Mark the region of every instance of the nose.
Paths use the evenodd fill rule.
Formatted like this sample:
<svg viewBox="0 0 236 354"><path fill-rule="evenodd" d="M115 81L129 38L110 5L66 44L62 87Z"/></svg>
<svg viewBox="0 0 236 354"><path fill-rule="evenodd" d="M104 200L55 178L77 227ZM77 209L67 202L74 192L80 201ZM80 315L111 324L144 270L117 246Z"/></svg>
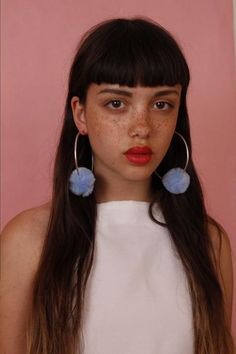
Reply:
<svg viewBox="0 0 236 354"><path fill-rule="evenodd" d="M136 136L140 138L146 138L149 136L151 127L150 126L149 117L148 119L148 114L144 112L139 112L141 113L137 113L132 117L132 121L131 124L129 128L129 134L131 137L135 137Z"/></svg>

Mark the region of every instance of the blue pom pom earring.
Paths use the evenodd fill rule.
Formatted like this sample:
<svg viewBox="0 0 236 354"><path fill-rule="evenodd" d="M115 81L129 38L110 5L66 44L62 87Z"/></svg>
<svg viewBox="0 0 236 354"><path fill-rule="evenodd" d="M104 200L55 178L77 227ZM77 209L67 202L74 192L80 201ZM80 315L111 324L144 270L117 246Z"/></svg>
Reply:
<svg viewBox="0 0 236 354"><path fill-rule="evenodd" d="M80 133L78 132L76 136L75 142L74 145L74 157L76 169L73 170L70 176L69 183L69 188L72 193L78 196L83 195L81 196L85 197L89 195L93 192L95 179L93 172L90 170L84 167L78 167L77 158L77 144ZM92 169L93 171L93 156L92 158Z"/></svg>
<svg viewBox="0 0 236 354"><path fill-rule="evenodd" d="M188 188L190 184L190 177L186 170L188 164L189 158L189 153L188 146L184 138L180 133L176 132L174 133L180 136L183 141L185 145L187 157L186 162L184 169L180 168L179 167L170 169L165 175L161 178L159 174L155 171L155 174L161 179L164 186L170 193L175 194L181 194L185 192Z"/></svg>

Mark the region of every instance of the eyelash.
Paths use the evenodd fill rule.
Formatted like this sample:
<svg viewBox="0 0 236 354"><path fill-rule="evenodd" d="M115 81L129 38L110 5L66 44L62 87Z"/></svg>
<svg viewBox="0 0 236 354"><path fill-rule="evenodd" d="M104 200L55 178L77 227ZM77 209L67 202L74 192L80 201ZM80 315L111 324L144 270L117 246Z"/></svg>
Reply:
<svg viewBox="0 0 236 354"><path fill-rule="evenodd" d="M168 108L164 109L160 109L158 110L162 110L164 111L168 109L173 108L173 105L168 102L164 101L157 101L159 102L155 102L155 104L159 104L161 103L168 106ZM117 99L113 100L112 100L106 103L105 106L109 107L109 106L110 104L114 102L117 102L124 103L120 100L115 100ZM121 108L119 107L110 107L111 108L115 110L119 110Z"/></svg>
<svg viewBox="0 0 236 354"><path fill-rule="evenodd" d="M109 101L107 104L106 102L106 106L108 106L108 108L110 104L114 102L123 102L120 100L113 100ZM109 108L115 109L118 107L111 107ZM119 106L118 108L120 108Z"/></svg>

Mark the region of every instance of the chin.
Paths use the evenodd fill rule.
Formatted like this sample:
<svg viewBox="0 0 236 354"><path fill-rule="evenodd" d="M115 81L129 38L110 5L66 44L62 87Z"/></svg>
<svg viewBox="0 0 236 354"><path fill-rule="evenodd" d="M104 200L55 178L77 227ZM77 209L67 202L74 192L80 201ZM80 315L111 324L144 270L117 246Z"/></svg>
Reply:
<svg viewBox="0 0 236 354"><path fill-rule="evenodd" d="M122 174L125 179L132 181L144 181L150 179L153 172L153 170L148 169L144 169L139 167L139 170L137 167L136 170L128 171L127 172Z"/></svg>

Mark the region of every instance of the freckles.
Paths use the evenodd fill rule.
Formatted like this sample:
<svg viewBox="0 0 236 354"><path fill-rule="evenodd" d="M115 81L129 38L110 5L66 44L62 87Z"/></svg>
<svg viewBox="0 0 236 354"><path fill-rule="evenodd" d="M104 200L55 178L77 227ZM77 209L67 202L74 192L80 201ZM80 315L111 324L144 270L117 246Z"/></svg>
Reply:
<svg viewBox="0 0 236 354"><path fill-rule="evenodd" d="M168 120L159 121L159 122L155 124L155 128L159 130L160 129L171 130L175 127L176 123L176 121L167 119Z"/></svg>
<svg viewBox="0 0 236 354"><path fill-rule="evenodd" d="M122 119L122 118L118 116L114 116L109 118L109 122L112 126L113 124L114 130L117 127L124 127L127 122L127 120L126 119Z"/></svg>
<svg viewBox="0 0 236 354"><path fill-rule="evenodd" d="M100 128L101 130L101 125L105 131L109 132L110 136L111 136L114 138L118 136L124 134L122 133L126 126L127 125L124 119L122 119L119 117L114 116L112 117L103 117L103 121L102 124L100 124Z"/></svg>
<svg viewBox="0 0 236 354"><path fill-rule="evenodd" d="M90 130L94 135L98 136L102 134L104 130L104 126L103 122L102 117L96 116L94 116L90 123Z"/></svg>
<svg viewBox="0 0 236 354"><path fill-rule="evenodd" d="M116 149L119 148L121 142L123 137L125 136L125 128L126 126L124 120L120 119L120 117L109 117L109 122L107 122L106 126L107 138L107 142L113 150L113 148Z"/></svg>
<svg viewBox="0 0 236 354"><path fill-rule="evenodd" d="M159 132L163 130L164 129L165 131L168 127L168 123L164 121L160 122L162 121L155 121L157 122L153 122L152 127L152 128L154 132Z"/></svg>
<svg viewBox="0 0 236 354"><path fill-rule="evenodd" d="M95 147L96 145L98 149L102 147L109 151L110 150L115 149L119 146L121 139L124 134L124 129L122 128L123 124L116 118L112 119L109 116L109 120L105 118L107 117L101 116L97 116L91 121L90 132L91 141L92 141Z"/></svg>

